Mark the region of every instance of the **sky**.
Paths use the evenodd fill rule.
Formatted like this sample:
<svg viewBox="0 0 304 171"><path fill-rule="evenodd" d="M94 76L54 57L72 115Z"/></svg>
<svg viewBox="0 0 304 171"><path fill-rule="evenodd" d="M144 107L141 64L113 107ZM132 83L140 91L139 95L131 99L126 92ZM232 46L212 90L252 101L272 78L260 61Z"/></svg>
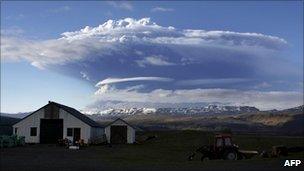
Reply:
<svg viewBox="0 0 304 171"><path fill-rule="evenodd" d="M133 1L74 2L46 1L42 2L6 1L1 3L1 112L16 113L36 110L51 100L80 109L94 109L140 103L143 107L161 103L170 105L194 103L199 104L219 103L226 105L241 105L254 106L262 110L281 109L303 105L303 2L297 1L238 2L178 1L171 2Z"/></svg>

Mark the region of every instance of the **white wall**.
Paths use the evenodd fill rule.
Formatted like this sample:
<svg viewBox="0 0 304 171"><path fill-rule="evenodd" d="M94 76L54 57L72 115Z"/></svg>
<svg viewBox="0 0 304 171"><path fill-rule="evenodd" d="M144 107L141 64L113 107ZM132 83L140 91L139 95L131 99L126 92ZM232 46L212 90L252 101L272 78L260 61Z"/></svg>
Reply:
<svg viewBox="0 0 304 171"><path fill-rule="evenodd" d="M106 127L105 130L106 138L108 143L110 143L111 133L111 127L110 129L111 125L110 125Z"/></svg>
<svg viewBox="0 0 304 171"><path fill-rule="evenodd" d="M128 135L128 137L127 142L130 143L134 143L135 141L135 129L129 126L128 127L128 131L127 129Z"/></svg>
<svg viewBox="0 0 304 171"><path fill-rule="evenodd" d="M135 132L134 128L133 128L127 124L120 120L117 120L117 121L113 123L105 128L105 132L108 143L110 143L111 135L111 126L116 126L114 125L121 126L127 126L127 143L131 143L130 144L135 142Z"/></svg>
<svg viewBox="0 0 304 171"><path fill-rule="evenodd" d="M88 125L72 115L73 114L70 114L64 110L62 109L60 109L59 112L59 118L62 119L63 119L63 138L67 138L73 141L73 137L68 137L67 134L67 128L81 128L81 132L80 133L81 139L83 139L87 144L89 137L90 139L91 133L91 126Z"/></svg>
<svg viewBox="0 0 304 171"><path fill-rule="evenodd" d="M42 108L34 113L23 120L13 125L13 130L14 132L16 127L17 129L17 135L20 136L24 136L25 138L25 142L28 143L39 143L40 137L40 119L43 118L44 118L44 108ZM37 136L30 136L30 128L33 127L37 127Z"/></svg>
<svg viewBox="0 0 304 171"><path fill-rule="evenodd" d="M44 108L43 108L19 122L14 125L13 126L13 130L14 132L16 127L17 129L17 135L20 136L24 136L25 138L25 142L28 143L39 143L40 141L40 119L44 119ZM81 128L81 139L85 139L84 140L86 144L92 135L97 136L104 133L102 132L105 130L101 129L103 128L95 130L95 133L91 134L91 129L94 129L93 128L72 115L68 113L62 109L59 109L59 118L64 120L63 121L63 138L67 138L73 141L73 137L67 137L67 128ZM30 136L30 128L33 127L37 127L37 136Z"/></svg>
<svg viewBox="0 0 304 171"><path fill-rule="evenodd" d="M103 136L104 134L104 129L103 128L95 127L91 127L91 138L99 138Z"/></svg>

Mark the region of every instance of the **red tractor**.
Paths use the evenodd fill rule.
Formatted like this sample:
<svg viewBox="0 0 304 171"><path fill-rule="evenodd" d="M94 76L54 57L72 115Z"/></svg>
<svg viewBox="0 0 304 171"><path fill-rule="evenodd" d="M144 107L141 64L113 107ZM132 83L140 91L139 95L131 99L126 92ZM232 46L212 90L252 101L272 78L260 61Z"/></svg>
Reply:
<svg viewBox="0 0 304 171"><path fill-rule="evenodd" d="M188 157L189 160L193 160L194 156L195 156L197 152L202 154L201 161L208 160L216 159L233 160L248 158L252 157L252 155L255 155L259 153L256 151L245 151L239 150L239 146L232 143L232 139L230 134L217 134L219 135L215 135L214 142L214 144L210 145L203 146L197 149L195 153L194 153Z"/></svg>

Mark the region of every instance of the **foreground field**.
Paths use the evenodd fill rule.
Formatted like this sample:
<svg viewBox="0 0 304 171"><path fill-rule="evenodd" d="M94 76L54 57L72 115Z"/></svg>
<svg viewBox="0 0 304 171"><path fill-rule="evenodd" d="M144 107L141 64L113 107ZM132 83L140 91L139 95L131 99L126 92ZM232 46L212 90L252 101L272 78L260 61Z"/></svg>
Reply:
<svg viewBox="0 0 304 171"><path fill-rule="evenodd" d="M259 158L255 158L247 160L234 161L214 160L203 163L199 161L199 156L196 157L194 161L187 161L188 155L198 147L203 144L205 144L212 140L212 134L204 132L194 131L164 131L160 132L147 132L137 135L139 139L155 134L157 138L142 144L132 145L100 146L92 146L75 151L52 145L30 145L23 147L1 149L1 165L0 170L6 171L13 170L246 170L286 170L283 166L285 159L299 159L304 160L304 153L296 153L284 158L269 158L265 159ZM265 137L257 135L233 135L234 139L241 149L252 150L270 150L272 145L286 145L287 147L296 146L304 146L304 139L300 137L284 137L272 136ZM294 169L303 169L303 166Z"/></svg>

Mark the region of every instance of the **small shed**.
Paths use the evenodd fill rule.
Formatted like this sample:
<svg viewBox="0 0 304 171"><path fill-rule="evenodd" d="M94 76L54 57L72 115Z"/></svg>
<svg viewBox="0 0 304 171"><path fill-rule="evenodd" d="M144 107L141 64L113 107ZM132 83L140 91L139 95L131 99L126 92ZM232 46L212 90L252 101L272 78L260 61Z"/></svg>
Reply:
<svg viewBox="0 0 304 171"><path fill-rule="evenodd" d="M135 142L135 127L131 125L122 119L120 118L119 118L114 121L110 123L105 126L105 132L108 143L115 144L124 144L126 143L131 144Z"/></svg>

